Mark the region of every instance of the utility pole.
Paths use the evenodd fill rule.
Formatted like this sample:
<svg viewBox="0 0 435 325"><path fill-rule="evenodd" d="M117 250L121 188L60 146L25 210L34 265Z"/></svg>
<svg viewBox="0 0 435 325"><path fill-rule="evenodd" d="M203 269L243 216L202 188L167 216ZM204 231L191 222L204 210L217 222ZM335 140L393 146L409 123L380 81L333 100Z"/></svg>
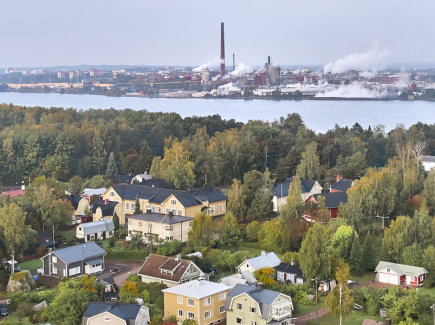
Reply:
<svg viewBox="0 0 435 325"><path fill-rule="evenodd" d="M86 246L82 246L82 268L81 272L83 276L84 274L84 266L83 255L83 251L85 247L86 249Z"/></svg>
<svg viewBox="0 0 435 325"><path fill-rule="evenodd" d="M342 301L342 285L340 282L340 325L342 325L342 313L341 309Z"/></svg>

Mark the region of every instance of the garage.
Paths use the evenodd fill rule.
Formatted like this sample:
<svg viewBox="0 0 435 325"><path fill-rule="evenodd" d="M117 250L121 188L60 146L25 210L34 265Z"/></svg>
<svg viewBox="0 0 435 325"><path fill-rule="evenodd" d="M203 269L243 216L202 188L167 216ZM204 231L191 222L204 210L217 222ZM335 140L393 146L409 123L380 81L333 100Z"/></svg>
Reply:
<svg viewBox="0 0 435 325"><path fill-rule="evenodd" d="M388 283L389 276L388 275L388 274L379 273L378 281L384 283Z"/></svg>
<svg viewBox="0 0 435 325"><path fill-rule="evenodd" d="M387 283L398 285L399 281L398 280L399 277L396 275L391 275L390 273L389 278L389 282Z"/></svg>

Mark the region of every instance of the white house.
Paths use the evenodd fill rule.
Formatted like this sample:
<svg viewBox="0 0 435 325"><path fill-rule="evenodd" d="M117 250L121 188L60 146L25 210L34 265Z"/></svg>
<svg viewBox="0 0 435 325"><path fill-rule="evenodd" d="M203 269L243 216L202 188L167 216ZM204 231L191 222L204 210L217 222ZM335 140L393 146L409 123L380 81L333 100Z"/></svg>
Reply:
<svg viewBox="0 0 435 325"><path fill-rule="evenodd" d="M374 272L377 272L376 279L374 279L378 282L399 285L404 285L421 286L426 278L426 274L429 273L427 270L421 267L417 267L389 262L380 261Z"/></svg>
<svg viewBox="0 0 435 325"><path fill-rule="evenodd" d="M272 199L275 213L279 211L282 205L286 204L290 185L292 178L289 178L284 182L275 183L275 184L272 190L273 194L273 198ZM315 180L309 180L301 179L302 201L305 202L309 197L313 195L322 193L322 186Z"/></svg>
<svg viewBox="0 0 435 325"><path fill-rule="evenodd" d="M80 224L80 225L76 227L76 238L84 238L85 242L96 240L100 240L110 238L114 236L115 227L113 221L110 219L103 219L103 220L92 222Z"/></svg>
<svg viewBox="0 0 435 325"><path fill-rule="evenodd" d="M421 161L426 171L430 171L431 168L435 167L435 156L421 156Z"/></svg>
<svg viewBox="0 0 435 325"><path fill-rule="evenodd" d="M265 251L262 251L260 256L255 257L253 258L247 259L240 264L237 268L238 272L241 273L245 271L249 271L252 273L262 268L266 267L270 267L275 268L279 265L281 264L281 260L277 257L275 253L273 252L266 253Z"/></svg>
<svg viewBox="0 0 435 325"><path fill-rule="evenodd" d="M150 180L153 179L153 176L145 171L143 174L139 174L134 177L131 182L133 184L137 182L137 183L141 183L146 180Z"/></svg>

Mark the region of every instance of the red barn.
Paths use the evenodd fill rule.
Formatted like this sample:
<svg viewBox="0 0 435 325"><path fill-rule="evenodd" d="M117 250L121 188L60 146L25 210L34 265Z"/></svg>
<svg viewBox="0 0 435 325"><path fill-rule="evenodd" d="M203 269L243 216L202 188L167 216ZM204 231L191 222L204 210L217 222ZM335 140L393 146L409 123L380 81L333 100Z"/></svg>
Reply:
<svg viewBox="0 0 435 325"><path fill-rule="evenodd" d="M412 266L400 264L389 262L380 261L374 272L377 272L375 281L383 283L393 284L398 285L402 285L421 286L426 278L426 274L429 273L427 270L421 267Z"/></svg>

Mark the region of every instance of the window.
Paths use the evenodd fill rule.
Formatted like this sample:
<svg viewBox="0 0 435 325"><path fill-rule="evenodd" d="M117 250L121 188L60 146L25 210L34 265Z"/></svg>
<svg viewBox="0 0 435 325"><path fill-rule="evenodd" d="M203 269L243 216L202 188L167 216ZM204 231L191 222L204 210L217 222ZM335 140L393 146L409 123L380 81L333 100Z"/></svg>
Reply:
<svg viewBox="0 0 435 325"><path fill-rule="evenodd" d="M146 207L146 211L149 211L147 210L151 209L149 204L147 204Z"/></svg>
<svg viewBox="0 0 435 325"><path fill-rule="evenodd" d="M211 297L208 297L204 299L204 306L207 306L211 304Z"/></svg>
<svg viewBox="0 0 435 325"><path fill-rule="evenodd" d="M173 226L166 226L165 229L167 231L173 231Z"/></svg>
<svg viewBox="0 0 435 325"><path fill-rule="evenodd" d="M219 294L219 301L221 301L226 299L226 292L223 292Z"/></svg>
<svg viewBox="0 0 435 325"><path fill-rule="evenodd" d="M69 276L74 276L72 275L80 274L80 266L74 268L70 268L69 271Z"/></svg>
<svg viewBox="0 0 435 325"><path fill-rule="evenodd" d="M166 236L166 241L168 241L172 242L173 240L173 236Z"/></svg>
<svg viewBox="0 0 435 325"><path fill-rule="evenodd" d="M177 303L179 304L183 304L183 297L179 296L177 298Z"/></svg>
<svg viewBox="0 0 435 325"><path fill-rule="evenodd" d="M256 322L254 321L249 322L252 324L250 325L256 325Z"/></svg>
<svg viewBox="0 0 435 325"><path fill-rule="evenodd" d="M115 195L115 194L112 190L110 193L110 197L114 197Z"/></svg>
<svg viewBox="0 0 435 325"><path fill-rule="evenodd" d="M179 317L183 317L183 311L182 310L178 310L178 315Z"/></svg>
<svg viewBox="0 0 435 325"><path fill-rule="evenodd" d="M52 263L57 263L57 257L56 256L52 256Z"/></svg>
<svg viewBox="0 0 435 325"><path fill-rule="evenodd" d="M182 210L180 209L178 210L177 211L177 215L180 215L181 217L182 213Z"/></svg>
<svg viewBox="0 0 435 325"><path fill-rule="evenodd" d="M171 205L176 205L176 200L172 199L171 200Z"/></svg>
<svg viewBox="0 0 435 325"><path fill-rule="evenodd" d="M135 210L135 203L130 203L130 208L131 210Z"/></svg>
<svg viewBox="0 0 435 325"><path fill-rule="evenodd" d="M139 227L142 227L142 222L139 222Z"/></svg>
<svg viewBox="0 0 435 325"><path fill-rule="evenodd" d="M237 303L237 310L241 310L242 312L243 309L243 305L239 303Z"/></svg>
<svg viewBox="0 0 435 325"><path fill-rule="evenodd" d="M256 312L256 308L251 306L250 307L250 311L251 313L255 313Z"/></svg>
<svg viewBox="0 0 435 325"><path fill-rule="evenodd" d="M236 323L238 324L242 324L242 318L238 317L236 317Z"/></svg>
<svg viewBox="0 0 435 325"><path fill-rule="evenodd" d="M215 213L215 209L214 206L211 206L208 211L210 215L211 214L214 214Z"/></svg>
<svg viewBox="0 0 435 325"><path fill-rule="evenodd" d="M188 314L187 318L190 319L195 319L195 314L191 312L188 312Z"/></svg>
<svg viewBox="0 0 435 325"><path fill-rule="evenodd" d="M151 206L151 211L154 212L155 212L155 206Z"/></svg>
<svg viewBox="0 0 435 325"><path fill-rule="evenodd" d="M128 202L126 202L126 209L129 210L129 207L130 203Z"/></svg>
<svg viewBox="0 0 435 325"><path fill-rule="evenodd" d="M187 299L187 305L190 306L194 306L195 304L193 299Z"/></svg>
<svg viewBox="0 0 435 325"><path fill-rule="evenodd" d="M193 226L192 225L192 222L189 222L189 227Z"/></svg>
<svg viewBox="0 0 435 325"><path fill-rule="evenodd" d="M223 213L223 204L220 204L219 208L221 213L222 211Z"/></svg>
<svg viewBox="0 0 435 325"><path fill-rule="evenodd" d="M161 206L157 207L157 212L160 213L161 213L161 207L159 207Z"/></svg>
<svg viewBox="0 0 435 325"><path fill-rule="evenodd" d="M81 214L84 215L84 210L81 210Z"/></svg>
<svg viewBox="0 0 435 325"><path fill-rule="evenodd" d="M132 221L130 220L128 220L128 225L132 225Z"/></svg>
<svg viewBox="0 0 435 325"><path fill-rule="evenodd" d="M52 265L52 272L53 274L57 274L57 267L54 265Z"/></svg>
<svg viewBox="0 0 435 325"><path fill-rule="evenodd" d="M204 318L206 319L211 318L211 311L208 311L204 313Z"/></svg>
<svg viewBox="0 0 435 325"><path fill-rule="evenodd" d="M225 306L220 306L219 309L219 313L221 314L225 312Z"/></svg>
<svg viewBox="0 0 435 325"><path fill-rule="evenodd" d="M104 317L104 321L110 321L110 317Z"/></svg>
<svg viewBox="0 0 435 325"><path fill-rule="evenodd" d="M85 203L83 201L81 205L83 208L85 205Z"/></svg>
<svg viewBox="0 0 435 325"><path fill-rule="evenodd" d="M153 228L151 223L147 223L149 224L149 228L152 229Z"/></svg>
<svg viewBox="0 0 435 325"><path fill-rule="evenodd" d="M424 276L422 274L420 277L420 281L423 281Z"/></svg>

